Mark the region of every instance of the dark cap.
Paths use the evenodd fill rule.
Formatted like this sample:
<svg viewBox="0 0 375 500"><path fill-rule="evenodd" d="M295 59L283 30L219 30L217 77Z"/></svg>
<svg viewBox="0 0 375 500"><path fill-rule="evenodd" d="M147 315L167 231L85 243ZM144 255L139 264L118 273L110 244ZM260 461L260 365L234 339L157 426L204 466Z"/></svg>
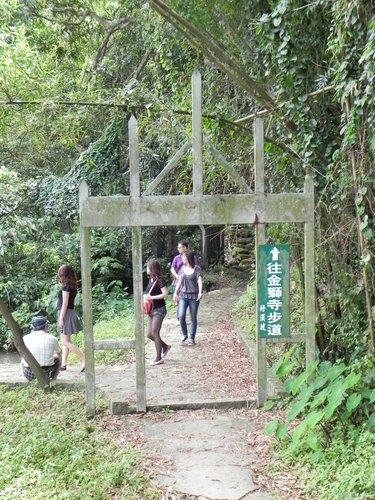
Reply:
<svg viewBox="0 0 375 500"><path fill-rule="evenodd" d="M31 322L32 326L35 330L39 330L44 328L43 327L48 323L48 321L47 317L43 316L37 316L33 317Z"/></svg>

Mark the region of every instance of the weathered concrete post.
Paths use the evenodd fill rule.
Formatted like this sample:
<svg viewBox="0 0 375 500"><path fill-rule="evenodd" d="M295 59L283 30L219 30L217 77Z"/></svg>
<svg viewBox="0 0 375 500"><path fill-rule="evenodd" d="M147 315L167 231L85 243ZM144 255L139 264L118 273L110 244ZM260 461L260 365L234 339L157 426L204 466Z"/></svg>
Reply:
<svg viewBox="0 0 375 500"><path fill-rule="evenodd" d="M305 315L306 341L305 345L306 355L306 367L315 359L315 350L316 346L315 335L315 278L314 253L314 221L304 223L304 250L305 272ZM304 191L310 197L313 216L314 198L314 186L312 177L307 175L305 179Z"/></svg>
<svg viewBox="0 0 375 500"><path fill-rule="evenodd" d="M134 331L136 356L136 381L137 411L146 412L146 388L145 365L144 325L142 305L143 290L142 269L142 232L140 226L134 226L132 230L133 273L134 307L135 330ZM134 206L139 207L140 191L139 152L138 133L137 122L136 118L132 115L129 121L129 155L130 177L130 196L134 202Z"/></svg>
<svg viewBox="0 0 375 500"><path fill-rule="evenodd" d="M82 218L83 206L88 197L88 186L85 180L80 183L79 198L79 203L81 224L80 229L81 253L82 297L83 295L83 325L84 337L85 367L86 409L88 415L95 416L95 380L93 334L92 303L91 270L90 243L90 228L82 226Z"/></svg>
<svg viewBox="0 0 375 500"><path fill-rule="evenodd" d="M264 135L263 120L257 117L254 123L254 152L255 174L255 194L264 197ZM266 338L260 338L258 334L259 330L259 326L257 323L256 334L256 356L257 364L256 368L257 388L257 403L258 407L263 405L267 398L267 380L266 357ZM257 257L257 249L258 245L265 244L265 223L256 223L255 228L256 233L255 250L255 254ZM258 285L257 287L256 311L258 311ZM253 214L254 218L257 214ZM258 284L258 275L257 282ZM257 320L258 322L258 313Z"/></svg>
<svg viewBox="0 0 375 500"><path fill-rule="evenodd" d="M192 76L192 136L193 180L193 194L198 195L202 195L202 187L203 183L202 178L202 119L201 115L202 111L201 96L201 75L199 71L195 70Z"/></svg>

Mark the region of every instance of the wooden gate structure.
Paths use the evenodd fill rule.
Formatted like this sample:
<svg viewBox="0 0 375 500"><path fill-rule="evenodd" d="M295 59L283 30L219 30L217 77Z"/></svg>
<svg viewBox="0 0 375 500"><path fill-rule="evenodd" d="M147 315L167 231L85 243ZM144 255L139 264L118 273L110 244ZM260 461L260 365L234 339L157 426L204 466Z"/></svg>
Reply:
<svg viewBox="0 0 375 500"><path fill-rule="evenodd" d="M266 342L306 342L306 365L315 358L314 268L314 192L312 179L306 175L303 193L264 193L264 143L263 120L256 117L254 124L254 144L255 188L254 193L244 180L202 132L201 115L201 74L196 70L192 77L192 137L180 149L142 194L140 191L139 151L138 142L137 121L133 115L129 121L130 195L124 196L91 197L85 180L81 184L79 193L84 334L86 365L85 377L87 414L95 415L95 374L94 351L102 349L136 349L136 401L137 411L146 412L146 389L144 327L144 317L142 307L143 286L142 239L142 226L160 226L256 224L256 245L264 244L266 237L265 224L280 223L304 223L305 334L279 338L257 338L256 370L257 378L257 405L261 406L267 398ZM134 311L135 323L133 340L94 340L93 333L90 246L90 228L104 226L131 227L134 289ZM221 164L234 179L243 194L204 195L202 187L202 144L206 145ZM152 194L157 187L185 153L192 149L193 171L193 193L188 195L166 196L156 196Z"/></svg>

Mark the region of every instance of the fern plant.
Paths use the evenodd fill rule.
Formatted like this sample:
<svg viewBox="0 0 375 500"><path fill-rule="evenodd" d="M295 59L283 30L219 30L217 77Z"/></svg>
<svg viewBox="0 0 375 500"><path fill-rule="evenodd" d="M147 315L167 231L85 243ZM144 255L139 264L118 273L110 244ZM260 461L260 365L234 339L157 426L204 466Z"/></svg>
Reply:
<svg viewBox="0 0 375 500"><path fill-rule="evenodd" d="M281 378L287 377L283 385L289 396L284 401L286 408L286 422L281 422L276 418L267 423L264 431L266 435L274 435L279 439L284 438L290 440L291 450L295 452L301 449L309 449L319 454L321 450L329 445L332 436L332 432L338 425L347 430L354 425L359 428L364 425L372 431L375 427L375 373L374 360L369 358L364 362L348 366L341 362L333 364L327 361L320 363L316 361L310 364L303 372L296 376L288 377L293 369L291 350L275 365L275 373ZM274 405L274 401L269 401L265 404L264 409L271 409ZM294 425L297 418L298 424Z"/></svg>

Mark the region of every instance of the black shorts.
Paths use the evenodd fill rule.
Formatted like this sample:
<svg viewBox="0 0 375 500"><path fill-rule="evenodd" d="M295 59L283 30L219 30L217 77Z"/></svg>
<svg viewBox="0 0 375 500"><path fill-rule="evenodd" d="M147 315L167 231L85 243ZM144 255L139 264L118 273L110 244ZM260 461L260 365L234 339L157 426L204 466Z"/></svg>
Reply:
<svg viewBox="0 0 375 500"><path fill-rule="evenodd" d="M163 307L154 309L150 312L149 316L152 318L157 316L162 318L163 320L167 313L166 308L164 305Z"/></svg>

